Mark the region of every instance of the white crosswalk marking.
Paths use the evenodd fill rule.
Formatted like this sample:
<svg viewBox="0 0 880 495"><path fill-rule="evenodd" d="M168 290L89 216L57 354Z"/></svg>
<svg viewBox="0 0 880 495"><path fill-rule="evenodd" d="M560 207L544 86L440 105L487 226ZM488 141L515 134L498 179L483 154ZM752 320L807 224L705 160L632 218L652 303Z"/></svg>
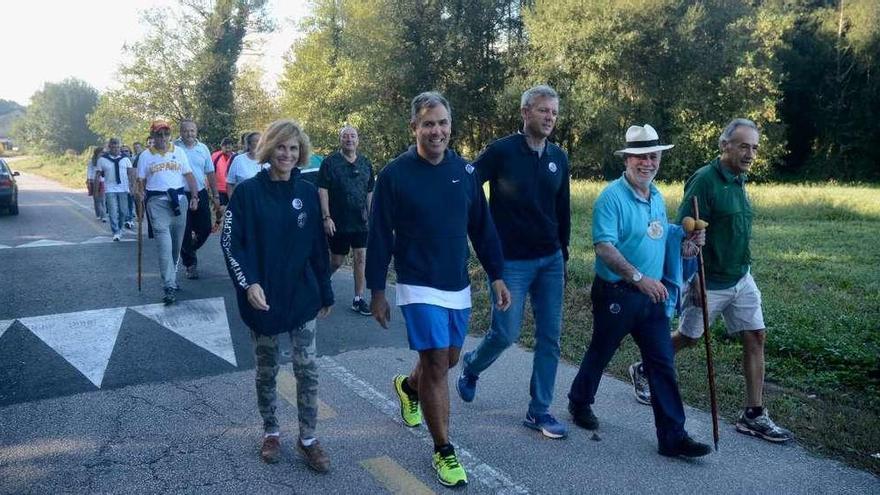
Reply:
<svg viewBox="0 0 880 495"><path fill-rule="evenodd" d="M101 387L127 309L131 309L235 366L237 364L223 297L183 301L173 306L154 304L126 308L121 307L21 318L17 320L79 371L97 387ZM15 320L0 320L0 338L7 331Z"/></svg>
<svg viewBox="0 0 880 495"><path fill-rule="evenodd" d="M226 315L225 301L222 297L217 298L181 301L174 305L168 306L161 304L155 304L133 307L131 309L153 320L191 342L209 351L237 367L237 362L232 344L229 325Z"/></svg>
<svg viewBox="0 0 880 495"><path fill-rule="evenodd" d="M15 320L0 320L0 338L5 333Z"/></svg>
<svg viewBox="0 0 880 495"><path fill-rule="evenodd" d="M19 319L21 323L53 349L91 381L95 386L100 388L110 358L126 311L125 307L49 315Z"/></svg>
<svg viewBox="0 0 880 495"><path fill-rule="evenodd" d="M41 240L34 241L16 246L16 248L22 248L39 247L52 246L71 245L75 243L65 241L45 239L39 239Z"/></svg>

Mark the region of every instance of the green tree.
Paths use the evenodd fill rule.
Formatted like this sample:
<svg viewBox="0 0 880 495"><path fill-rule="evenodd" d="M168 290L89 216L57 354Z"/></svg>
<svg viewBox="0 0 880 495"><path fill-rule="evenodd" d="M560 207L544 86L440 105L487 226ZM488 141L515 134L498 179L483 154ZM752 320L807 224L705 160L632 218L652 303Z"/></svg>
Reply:
<svg viewBox="0 0 880 495"><path fill-rule="evenodd" d="M234 99L235 127L233 132L228 135L235 138L248 131L261 130L277 119L282 118L277 95L264 87L262 83L263 72L259 67L249 65L242 68L238 71L234 85Z"/></svg>
<svg viewBox="0 0 880 495"><path fill-rule="evenodd" d="M14 136L36 151L41 152L60 153L70 149L81 151L90 145L96 144L99 140L98 136L89 129L86 120L87 115L94 110L98 99L98 91L83 81L72 77L58 83L47 83L31 97L31 103L24 117L16 122L13 132Z"/></svg>
<svg viewBox="0 0 880 495"><path fill-rule="evenodd" d="M102 136L118 135L127 140L144 140L150 121L160 117L177 123L184 119L194 119L199 123L201 138L211 145L219 144L221 138L235 133L235 104L233 90L237 61L248 33L266 31L271 25L265 18L265 0L182 0L175 8L155 8L142 12L141 16L148 29L144 39L124 47L117 75L117 85L102 95L98 108L90 120L91 127Z"/></svg>
<svg viewBox="0 0 880 495"><path fill-rule="evenodd" d="M148 133L149 123L153 120L161 118L175 122L195 116L198 74L195 66L192 62L204 41L198 31L187 27L197 25L193 12L180 9L155 9L142 12L142 21L147 27L146 35L142 40L123 47L123 56L118 68L115 87L102 94L98 106L89 119L90 127L103 137L118 136L127 141L143 141Z"/></svg>
<svg viewBox="0 0 880 495"><path fill-rule="evenodd" d="M787 136L789 144L783 171L788 177L855 179L877 180L880 176L880 155L874 143L880 141L880 124L876 117L880 110L880 80L877 76L877 69L880 65L880 4L874 0L798 1L768 1L767 10L789 12L797 17L789 48L780 55L785 75L782 84L784 97L779 105L781 114L789 124Z"/></svg>
<svg viewBox="0 0 880 495"><path fill-rule="evenodd" d="M696 3L683 0L646 0L625 2L598 0L585 4L577 0L539 1L524 16L530 43L523 77L512 82L518 87L546 81L561 91L562 115L556 138L572 154L575 175L612 177L620 174L621 164L611 153L620 146L628 125L650 123L656 127L664 140L677 145L665 158L661 173L664 178L683 178L717 152L717 137L726 122L736 116L753 117L764 130L762 145L765 149L754 172L766 176L772 163L778 160L782 151L781 123L774 109L780 93L774 58L791 23L785 17L762 14L748 1L716 0Z"/></svg>
<svg viewBox="0 0 880 495"><path fill-rule="evenodd" d="M360 128L363 148L378 164L390 159L408 146L412 140L407 126L410 99L421 91L439 90L449 98L453 109L454 145L466 155L474 155L497 130L496 103L511 72L503 61L510 60L507 50L517 39L517 21L523 1L479 0L469 2L434 0L319 0L314 3L313 16L303 22L304 37L295 43L281 83L281 104L285 113L300 119L319 149L336 147L338 129L345 122Z"/></svg>
<svg viewBox="0 0 880 495"><path fill-rule="evenodd" d="M215 147L223 137L230 136L235 130L235 98L233 86L237 72L236 65L245 43L245 37L248 33L265 31L272 28L265 15L266 0L215 0L212 9L205 8L201 0L189 0L185 2L200 19L199 25L203 26L201 49L197 53L193 61L197 68L195 100L196 112L194 116L201 129L200 138Z"/></svg>

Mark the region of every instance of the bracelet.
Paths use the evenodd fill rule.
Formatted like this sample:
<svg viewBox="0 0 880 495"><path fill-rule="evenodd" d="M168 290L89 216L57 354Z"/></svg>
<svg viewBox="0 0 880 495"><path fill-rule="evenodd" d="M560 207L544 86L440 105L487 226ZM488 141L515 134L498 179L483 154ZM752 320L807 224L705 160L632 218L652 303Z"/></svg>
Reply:
<svg viewBox="0 0 880 495"><path fill-rule="evenodd" d="M325 220L331 219L331 216L329 215L325 215L324 217L323 215L323 220L327 221Z"/></svg>

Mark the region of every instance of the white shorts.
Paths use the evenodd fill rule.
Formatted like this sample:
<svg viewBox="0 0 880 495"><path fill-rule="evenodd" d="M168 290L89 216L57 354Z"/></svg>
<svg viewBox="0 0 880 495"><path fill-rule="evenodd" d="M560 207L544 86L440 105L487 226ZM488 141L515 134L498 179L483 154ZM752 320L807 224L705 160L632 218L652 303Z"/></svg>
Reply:
<svg viewBox="0 0 880 495"><path fill-rule="evenodd" d="M722 315L728 335L746 331L756 331L765 329L761 305L761 293L749 272L738 281L736 285L727 289L707 291L709 326L714 322L718 315ZM689 296L690 284L681 295L684 302L679 324L679 333L694 339L701 337L703 333L702 308L693 305Z"/></svg>

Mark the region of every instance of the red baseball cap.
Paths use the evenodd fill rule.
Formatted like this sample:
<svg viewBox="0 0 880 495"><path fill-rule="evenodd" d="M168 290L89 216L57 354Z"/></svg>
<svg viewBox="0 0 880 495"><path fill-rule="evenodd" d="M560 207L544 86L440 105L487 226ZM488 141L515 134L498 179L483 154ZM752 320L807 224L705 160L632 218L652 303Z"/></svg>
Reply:
<svg viewBox="0 0 880 495"><path fill-rule="evenodd" d="M150 129L150 133L155 133L163 129L168 129L170 132L171 128L169 123L163 120L156 120L151 123Z"/></svg>

